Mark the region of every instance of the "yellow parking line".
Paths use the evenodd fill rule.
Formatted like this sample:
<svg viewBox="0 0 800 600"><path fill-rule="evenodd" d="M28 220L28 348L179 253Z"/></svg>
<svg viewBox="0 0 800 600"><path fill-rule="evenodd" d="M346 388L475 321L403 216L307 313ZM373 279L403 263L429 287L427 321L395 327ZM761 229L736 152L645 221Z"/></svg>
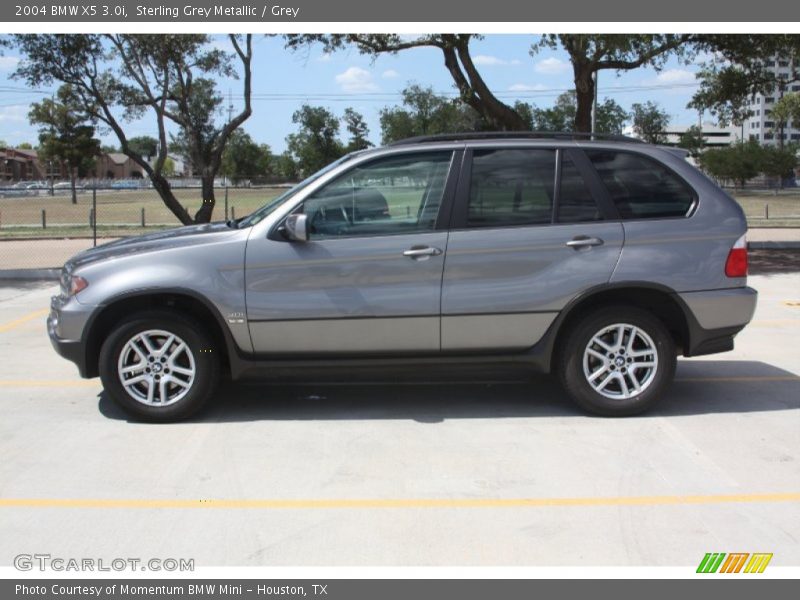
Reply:
<svg viewBox="0 0 800 600"><path fill-rule="evenodd" d="M7 323L0 325L0 334L11 330L30 321L48 314L49 309L43 309L28 314Z"/></svg>
<svg viewBox="0 0 800 600"><path fill-rule="evenodd" d="M606 497L540 498L422 498L378 499L215 499L130 499L0 498L0 508L131 509L260 509L264 510L303 509L459 508L567 507L572 506L641 506L746 503L800 502L800 493L773 493L765 494L674 495L670 496Z"/></svg>
<svg viewBox="0 0 800 600"><path fill-rule="evenodd" d="M800 381L800 376L794 376L789 375L785 376L741 376L719 377L699 377L677 378L674 380L677 382L753 382L786 381Z"/></svg>

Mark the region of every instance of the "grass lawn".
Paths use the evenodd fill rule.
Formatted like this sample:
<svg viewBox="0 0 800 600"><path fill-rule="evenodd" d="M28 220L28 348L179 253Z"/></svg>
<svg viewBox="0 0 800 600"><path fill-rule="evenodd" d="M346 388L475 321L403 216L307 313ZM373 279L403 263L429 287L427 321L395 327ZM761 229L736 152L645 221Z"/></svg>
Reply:
<svg viewBox="0 0 800 600"><path fill-rule="evenodd" d="M92 200L91 192L78 195L78 204L72 205L69 195L59 195L52 197L47 195L0 198L0 238L49 237L91 237L92 233L89 223ZM98 236L122 236L133 235L161 228L178 226L179 223L153 190L109 191L97 193ZM782 190L777 195L769 191L731 191L734 197L745 210L750 227L800 227L800 189ZM266 187L262 188L230 188L228 192L229 218L245 216L283 192L286 188ZM392 216L401 218L413 214L419 203L419 194L416 190L400 193L387 193ZM193 214L201 204L199 189L179 189L174 192L179 201ZM225 216L225 190L217 190L213 220L222 220ZM42 210L46 211L46 228L42 228ZM140 225L144 208L146 228Z"/></svg>

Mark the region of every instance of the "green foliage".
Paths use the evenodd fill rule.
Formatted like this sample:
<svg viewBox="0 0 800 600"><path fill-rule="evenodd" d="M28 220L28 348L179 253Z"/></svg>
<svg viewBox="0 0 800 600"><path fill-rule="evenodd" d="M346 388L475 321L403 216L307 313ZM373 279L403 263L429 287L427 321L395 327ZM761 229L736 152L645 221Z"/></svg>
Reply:
<svg viewBox="0 0 800 600"><path fill-rule="evenodd" d="M32 144L28 142L22 142L15 147L18 149L29 150L33 150L34 148ZM2 143L1 145L0 143L0 147L3 147Z"/></svg>
<svg viewBox="0 0 800 600"><path fill-rule="evenodd" d="M665 131L669 123L669 117L667 113L659 108L658 104L650 101L643 103L633 103L631 111L634 132L642 139L648 143L655 144L660 144L665 143L666 139Z"/></svg>
<svg viewBox="0 0 800 600"><path fill-rule="evenodd" d="M349 135L349 139L346 146L346 151L349 152L367 149L374 145L368 140L369 133L369 129L362 115L349 107L345 109L343 120L347 131Z"/></svg>
<svg viewBox="0 0 800 600"><path fill-rule="evenodd" d="M515 105L516 109L534 131L561 131L568 132L575 131L575 120L577 112L577 99L575 91L568 91L558 96L553 107L544 109L539 108L520 102ZM629 117L628 113L613 99L605 98L602 102L598 102L597 112L596 129L598 133L621 134L625 123Z"/></svg>
<svg viewBox="0 0 800 600"><path fill-rule="evenodd" d="M71 86L61 85L55 98L32 104L29 117L31 123L39 126L39 140L40 144L39 155L42 160L66 164L73 184L72 197L73 204L77 202L74 186L75 177L79 173L86 173L92 166L100 150L100 142L94 137L95 129L85 107L74 93Z"/></svg>
<svg viewBox="0 0 800 600"><path fill-rule="evenodd" d="M242 182L257 179L263 179L269 176L272 170L272 154L269 146L256 144L249 134L240 129L232 134L223 155L221 172L232 181L235 186Z"/></svg>
<svg viewBox="0 0 800 600"><path fill-rule="evenodd" d="M687 150L693 159L698 159L705 146L705 138L701 127L693 125L680 135L678 146Z"/></svg>
<svg viewBox="0 0 800 600"><path fill-rule="evenodd" d="M132 151L140 155L149 159L157 155L158 147L159 143L158 140L150 136L139 136L128 139L129 146ZM117 150L112 150L113 152Z"/></svg>
<svg viewBox="0 0 800 600"><path fill-rule="evenodd" d="M763 171L764 159L764 150L754 139L746 142L740 142L729 147L707 149L699 158L699 164L706 172L718 181L734 181L737 186L741 187L748 180L754 177Z"/></svg>
<svg viewBox="0 0 800 600"><path fill-rule="evenodd" d="M165 177L174 177L176 174L176 166L175 162L172 158L168 157L164 160L163 173Z"/></svg>
<svg viewBox="0 0 800 600"><path fill-rule="evenodd" d="M768 176L776 179L779 187L782 187L783 179L792 174L793 170L797 167L798 163L797 155L798 149L796 145L792 144L784 147L776 146L765 146L761 148L761 161L760 159L761 172Z"/></svg>
<svg viewBox="0 0 800 600"><path fill-rule="evenodd" d="M687 106L709 112L724 126L730 123L740 125L750 116L749 101L757 93L769 96L780 95L780 90L785 90L787 85L800 80L800 74L797 67L800 56L800 36L791 34L747 35L714 34L695 36L697 48L707 53L708 59L703 62L699 75L700 87ZM795 66L784 80L774 69L776 56L781 60L794 61Z"/></svg>
<svg viewBox="0 0 800 600"><path fill-rule="evenodd" d="M784 146L783 131L789 122L794 122L796 127L800 126L800 94L796 93L787 93L776 101L770 112L770 118L774 121L780 146Z"/></svg>
<svg viewBox="0 0 800 600"><path fill-rule="evenodd" d="M322 107L313 107L309 105L304 105L293 113L292 121L300 127L297 133L290 134L286 139L288 152L292 157L298 168L301 176L307 176L313 173L339 158L346 152L338 137L340 126L339 119L328 110Z"/></svg>
<svg viewBox="0 0 800 600"><path fill-rule="evenodd" d="M431 87L423 87L413 84L402 90L402 106L386 107L380 111L380 123L383 144L415 136L463 132L487 129L487 125L474 110L459 100L436 95Z"/></svg>

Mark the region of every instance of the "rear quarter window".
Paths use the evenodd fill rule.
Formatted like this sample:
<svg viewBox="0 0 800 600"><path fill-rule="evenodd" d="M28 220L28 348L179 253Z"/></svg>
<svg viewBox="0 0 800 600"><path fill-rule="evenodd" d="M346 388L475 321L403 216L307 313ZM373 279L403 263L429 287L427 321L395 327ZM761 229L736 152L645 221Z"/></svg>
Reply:
<svg viewBox="0 0 800 600"><path fill-rule="evenodd" d="M589 149L584 152L592 163L608 192L622 219L637 219L679 217L686 216L694 204L695 194L686 182L669 169L652 158L635 153L610 150Z"/></svg>

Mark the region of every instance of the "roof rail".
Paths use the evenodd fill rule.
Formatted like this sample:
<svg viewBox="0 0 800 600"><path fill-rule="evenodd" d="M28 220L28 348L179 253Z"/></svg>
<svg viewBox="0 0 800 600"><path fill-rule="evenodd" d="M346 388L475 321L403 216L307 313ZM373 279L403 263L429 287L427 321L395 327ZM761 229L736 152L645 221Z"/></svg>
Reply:
<svg viewBox="0 0 800 600"><path fill-rule="evenodd" d="M639 139L617 134L612 134L581 132L558 132L536 131L511 131L489 132L473 132L451 133L417 136L391 142L387 146L397 146L428 142L441 142L498 139L538 139L597 140L642 143Z"/></svg>

